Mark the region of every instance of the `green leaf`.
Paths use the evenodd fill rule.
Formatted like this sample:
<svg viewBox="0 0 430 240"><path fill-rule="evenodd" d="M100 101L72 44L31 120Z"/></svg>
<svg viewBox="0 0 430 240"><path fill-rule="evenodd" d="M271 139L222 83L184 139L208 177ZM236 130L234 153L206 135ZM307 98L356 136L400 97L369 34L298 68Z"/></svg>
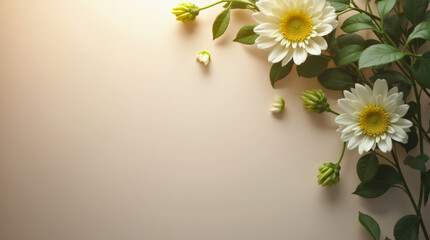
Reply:
<svg viewBox="0 0 430 240"><path fill-rule="evenodd" d="M364 41L364 47L367 48L373 45L380 44L380 42L374 39L368 39Z"/></svg>
<svg viewBox="0 0 430 240"><path fill-rule="evenodd" d="M368 231L374 240L379 240L380 236L380 228L378 223L370 216L359 212L359 221L364 228Z"/></svg>
<svg viewBox="0 0 430 240"><path fill-rule="evenodd" d="M371 153L363 156L358 160L356 168L357 172L357 174L362 182L365 183L370 182L376 175L378 171L379 163L378 165L378 160L375 153Z"/></svg>
<svg viewBox="0 0 430 240"><path fill-rule="evenodd" d="M296 69L299 76L307 78L312 78L317 76L327 69L328 64L330 60L331 59L326 57L320 56L311 56L313 55L309 56L308 57L305 62L300 65L297 66Z"/></svg>
<svg viewBox="0 0 430 240"><path fill-rule="evenodd" d="M340 12L348 8L350 3L350 0L327 0L332 7L334 7L336 12Z"/></svg>
<svg viewBox="0 0 430 240"><path fill-rule="evenodd" d="M430 40L430 22L422 22L417 25L409 36L407 40L405 45L406 45L412 40L418 38L427 39L425 40Z"/></svg>
<svg viewBox="0 0 430 240"><path fill-rule="evenodd" d="M404 83L400 84L399 88L399 92L403 92L403 100L406 101L406 100L409 95L411 91L411 85L409 84L402 84Z"/></svg>
<svg viewBox="0 0 430 240"><path fill-rule="evenodd" d="M383 240L391 240L391 239L387 237Z"/></svg>
<svg viewBox="0 0 430 240"><path fill-rule="evenodd" d="M396 0L382 0L377 3L377 6L378 12L382 19L385 19L389 14L394 7L396 3Z"/></svg>
<svg viewBox="0 0 430 240"><path fill-rule="evenodd" d="M428 201L430 193L430 170L426 171L428 172L421 172L421 181L424 188L424 196L423 194L424 201L424 205L426 205Z"/></svg>
<svg viewBox="0 0 430 240"><path fill-rule="evenodd" d="M360 30L364 30L368 29L373 30L377 30L373 24L372 19L368 16L364 14L357 14L352 16L345 20L341 27L341 28L344 32L351 33L356 32Z"/></svg>
<svg viewBox="0 0 430 240"><path fill-rule="evenodd" d="M345 66L351 63L358 61L364 49L361 45L350 45L346 46L341 49L340 50L336 56L335 61L336 59L336 64L339 66Z"/></svg>
<svg viewBox="0 0 430 240"><path fill-rule="evenodd" d="M254 32L254 28L257 26L254 24L248 24L250 25L246 25L240 29L236 37L233 41L238 42L243 44L247 44L249 45L254 44L259 35Z"/></svg>
<svg viewBox="0 0 430 240"><path fill-rule="evenodd" d="M349 74L342 70L337 68L331 68L326 70L317 77L319 81L325 88L333 90L346 90L351 88L354 87L355 82L354 80Z"/></svg>
<svg viewBox="0 0 430 240"><path fill-rule="evenodd" d="M429 4L429 0L402 0L402 3L404 11L406 15L409 20L413 25L417 25L422 20L427 9Z"/></svg>
<svg viewBox="0 0 430 240"><path fill-rule="evenodd" d="M401 184L402 180L400 176L396 170L392 167L387 165L379 165L377 173L373 180L367 183L360 183L353 194L355 194L365 198L375 198L381 196L393 186L397 184Z"/></svg>
<svg viewBox="0 0 430 240"><path fill-rule="evenodd" d="M383 25L384 30L394 42L397 46L399 42L402 32L400 20L398 15L388 15L384 20L384 27Z"/></svg>
<svg viewBox="0 0 430 240"><path fill-rule="evenodd" d="M418 240L419 226L419 217L415 215L408 215L403 217L395 224L394 229L394 236L396 240Z"/></svg>
<svg viewBox="0 0 430 240"><path fill-rule="evenodd" d="M409 166L414 169L424 172L426 171L426 166L425 164L429 159L428 155L422 154L416 157L410 156L409 156L404 160L404 164Z"/></svg>
<svg viewBox="0 0 430 240"><path fill-rule="evenodd" d="M413 149L417 146L418 142L418 135L417 135L415 127L412 126L410 129L410 132L408 132L408 142L405 144L401 143L401 145L406 151L407 152L411 151Z"/></svg>
<svg viewBox="0 0 430 240"><path fill-rule="evenodd" d="M412 71L415 79L422 87L426 88L430 88L430 51L425 53L422 56L416 60L412 67Z"/></svg>
<svg viewBox="0 0 430 240"><path fill-rule="evenodd" d="M284 66L283 67L281 62L276 63L272 65L270 72L270 78L272 87L274 88L275 83L285 77L291 72L293 64L293 61L291 61L286 65Z"/></svg>
<svg viewBox="0 0 430 240"><path fill-rule="evenodd" d="M247 0L250 2L254 4L259 0Z"/></svg>
<svg viewBox="0 0 430 240"><path fill-rule="evenodd" d="M399 51L398 49L392 46L384 44L379 44L371 46L364 50L359 60L359 68L361 69L367 67L372 67L378 65L380 65L392 62L402 59L404 57L404 53Z"/></svg>
<svg viewBox="0 0 430 240"><path fill-rule="evenodd" d="M362 36L353 33L349 33L347 34L343 34L339 36L336 40L336 43L340 49L346 47L344 46L353 45L357 45L364 46L365 41Z"/></svg>
<svg viewBox="0 0 430 240"><path fill-rule="evenodd" d="M213 24L212 28L213 38L214 40L222 35L226 30L229 24L230 19L230 15L231 5L228 7L219 14L216 18Z"/></svg>
<svg viewBox="0 0 430 240"><path fill-rule="evenodd" d="M400 73L396 71L390 70L384 70L380 71L375 75L369 78L373 82L377 80L375 79L385 79L389 85L390 84L407 83L407 82L403 75Z"/></svg>

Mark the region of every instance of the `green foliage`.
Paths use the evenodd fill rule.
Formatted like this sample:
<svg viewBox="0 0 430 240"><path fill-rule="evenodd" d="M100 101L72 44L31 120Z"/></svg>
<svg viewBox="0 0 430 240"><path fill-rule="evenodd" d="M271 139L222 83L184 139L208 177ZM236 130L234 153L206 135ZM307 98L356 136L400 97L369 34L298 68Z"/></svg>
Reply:
<svg viewBox="0 0 430 240"><path fill-rule="evenodd" d="M404 57L404 53L399 51L397 48L386 44L376 44L378 45L373 45L364 50L359 60L359 67L360 69L389 63L402 59Z"/></svg>
<svg viewBox="0 0 430 240"><path fill-rule="evenodd" d="M359 212L359 221L364 228L368 231L374 240L379 240L380 238L380 228L378 223L370 216Z"/></svg>
<svg viewBox="0 0 430 240"><path fill-rule="evenodd" d="M293 61L290 61L289 63L284 66L283 67L281 62L280 62L273 64L270 71L270 79L272 87L274 88L275 83L285 77L291 72L293 64Z"/></svg>
<svg viewBox="0 0 430 240"><path fill-rule="evenodd" d="M254 24L248 24L250 25L246 25L240 29L236 37L233 41L249 45L254 44L259 35L255 33L254 32L254 28L257 26Z"/></svg>
<svg viewBox="0 0 430 240"><path fill-rule="evenodd" d="M402 184L402 179L398 172L392 167L387 165L379 165L378 170L376 175L370 182L364 183L360 183L353 194L355 194L365 198L375 198L381 196L393 186L397 184Z"/></svg>
<svg viewBox="0 0 430 240"><path fill-rule="evenodd" d="M414 169L424 172L426 171L426 167L425 164L429 159L428 155L422 154L416 157L410 156L409 156L404 160L404 164L409 166Z"/></svg>
<svg viewBox="0 0 430 240"><path fill-rule="evenodd" d="M371 77L370 76L370 80L373 82L377 80L375 79L384 79L388 82L387 83L391 85L401 83L407 83L405 77L400 73L396 71L390 70L380 70L382 71L378 71L378 73Z"/></svg>
<svg viewBox="0 0 430 240"><path fill-rule="evenodd" d="M351 33L356 32L360 30L364 30L368 29L373 30L377 30L373 23L371 18L367 15L363 14L357 14L352 16L345 20L341 27L341 28L344 32Z"/></svg>
<svg viewBox="0 0 430 240"><path fill-rule="evenodd" d="M396 0L382 0L378 2L377 5L378 12L382 19L384 19L387 17L394 7L396 3Z"/></svg>
<svg viewBox="0 0 430 240"><path fill-rule="evenodd" d="M397 46L399 43L402 32L402 30L400 20L398 15L389 15L383 20L384 22L383 28L384 30Z"/></svg>
<svg viewBox="0 0 430 240"><path fill-rule="evenodd" d="M394 229L394 236L396 240L418 240L419 226L419 217L415 215L408 215L403 217L395 224Z"/></svg>
<svg viewBox="0 0 430 240"><path fill-rule="evenodd" d="M419 38L430 40L430 22L422 22L417 25L412 32L408 37L407 41L406 42L406 46L411 40Z"/></svg>
<svg viewBox="0 0 430 240"><path fill-rule="evenodd" d="M340 12L345 10L349 7L350 3L350 0L328 0L326 1L330 3L330 5L334 7L336 12Z"/></svg>
<svg viewBox="0 0 430 240"><path fill-rule="evenodd" d="M408 132L408 142L405 144L402 143L401 145L406 151L407 152L411 151L413 149L417 146L418 142L418 136L416 130L416 129L413 125L410 129L410 132Z"/></svg>
<svg viewBox="0 0 430 240"><path fill-rule="evenodd" d="M430 170L426 171L428 172L421 172L421 182L423 186L424 190L424 196L423 194L424 204L426 205L428 201L430 193Z"/></svg>
<svg viewBox="0 0 430 240"><path fill-rule="evenodd" d="M418 25L416 24L420 23L424 16L429 4L429 0L402 0L402 5L407 18L413 25Z"/></svg>
<svg viewBox="0 0 430 240"><path fill-rule="evenodd" d="M316 77L320 74L327 69L328 64L330 60L331 59L326 57L320 56L308 56L305 62L300 65L297 66L296 69L299 76L307 78L311 78Z"/></svg>
<svg viewBox="0 0 430 240"><path fill-rule="evenodd" d="M356 168L357 172L357 174L359 177L362 183L366 183L371 181L376 175L378 171L379 163L378 165L378 160L376 154L373 152L371 153L363 156L358 160Z"/></svg>
<svg viewBox="0 0 430 240"><path fill-rule="evenodd" d="M364 49L364 47L360 45L348 45L339 50L335 58L335 61L338 66L345 66L351 63L358 61Z"/></svg>
<svg viewBox="0 0 430 240"><path fill-rule="evenodd" d="M344 46L353 45L357 45L364 46L365 42L365 41L362 36L353 33L349 33L347 34L343 34L339 36L336 40L336 43L337 45L340 49L346 47Z"/></svg>
<svg viewBox="0 0 430 240"><path fill-rule="evenodd" d="M230 4L231 9L246 9L250 8L248 7L249 5L243 2L231 2L231 4L229 3L227 3L222 7L227 8L229 7Z"/></svg>
<svg viewBox="0 0 430 240"><path fill-rule="evenodd" d="M222 35L226 30L229 24L230 18L230 16L231 4L217 16L213 24L212 29L213 38L214 40Z"/></svg>
<svg viewBox="0 0 430 240"><path fill-rule="evenodd" d="M430 88L430 51L424 54L419 58L416 60L412 67L412 71L414 76L416 80L421 86L426 88Z"/></svg>
<svg viewBox="0 0 430 240"><path fill-rule="evenodd" d="M343 70L338 68L329 68L319 75L318 78L319 81L325 88L333 90L348 90L353 87L354 87L355 82L353 78L347 73Z"/></svg>

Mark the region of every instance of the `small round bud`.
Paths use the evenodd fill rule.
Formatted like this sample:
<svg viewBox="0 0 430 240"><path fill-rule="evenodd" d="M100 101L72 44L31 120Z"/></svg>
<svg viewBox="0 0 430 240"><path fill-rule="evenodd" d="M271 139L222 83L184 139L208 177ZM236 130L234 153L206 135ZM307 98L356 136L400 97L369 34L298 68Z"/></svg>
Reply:
<svg viewBox="0 0 430 240"><path fill-rule="evenodd" d="M208 65L209 61L210 63L211 56L207 51L203 51L201 52L197 55L196 60L204 64L204 65Z"/></svg>
<svg viewBox="0 0 430 240"><path fill-rule="evenodd" d="M198 7L194 4L190 2L186 3L179 3L179 6L172 9L172 15L173 13L176 17L176 20L180 21L184 23L193 21L198 16L200 9L199 7Z"/></svg>
<svg viewBox="0 0 430 240"><path fill-rule="evenodd" d="M329 187L338 183L340 179L339 177L340 175L340 166L337 164L329 163L325 163L319 168L318 179L318 183L323 186L329 186Z"/></svg>
<svg viewBox="0 0 430 240"><path fill-rule="evenodd" d="M283 111L285 103L284 100L281 96L277 95L276 94L273 98L273 100L271 110L272 112L279 113Z"/></svg>
<svg viewBox="0 0 430 240"><path fill-rule="evenodd" d="M305 107L309 112L320 113L327 111L329 111L329 103L328 105L326 96L322 90L318 89L313 89L311 90L307 90L303 92L302 99Z"/></svg>

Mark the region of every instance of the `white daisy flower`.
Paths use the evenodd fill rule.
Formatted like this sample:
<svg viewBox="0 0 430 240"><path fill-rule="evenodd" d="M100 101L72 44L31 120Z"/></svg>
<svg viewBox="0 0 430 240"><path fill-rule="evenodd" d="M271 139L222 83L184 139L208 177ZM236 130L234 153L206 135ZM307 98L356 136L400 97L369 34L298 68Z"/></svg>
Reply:
<svg viewBox="0 0 430 240"><path fill-rule="evenodd" d="M305 61L308 53L312 55L320 55L322 50L326 50L328 46L326 41L323 37L336 28L337 24L335 9L324 0L259 0L256 4L260 12L254 13L253 17L259 24L254 28L254 32L260 36L255 41L257 48L270 50L268 61L274 63L282 61L282 66L286 65L292 58L295 64L299 65Z"/></svg>
<svg viewBox="0 0 430 240"><path fill-rule="evenodd" d="M392 151L392 140L403 143L406 143L408 139L407 133L412 125L412 122L402 117L407 113L409 106L403 102L403 93L398 91L397 86L388 90L388 86L386 80L377 79L374 84L373 90L367 85L356 84L354 88L349 91L344 91L344 98L338 100L338 106L344 112L336 117L335 122L339 125L338 132L341 132L341 141L348 142L347 147L350 150L358 147L359 155L370 150L374 150L377 146L383 152Z"/></svg>

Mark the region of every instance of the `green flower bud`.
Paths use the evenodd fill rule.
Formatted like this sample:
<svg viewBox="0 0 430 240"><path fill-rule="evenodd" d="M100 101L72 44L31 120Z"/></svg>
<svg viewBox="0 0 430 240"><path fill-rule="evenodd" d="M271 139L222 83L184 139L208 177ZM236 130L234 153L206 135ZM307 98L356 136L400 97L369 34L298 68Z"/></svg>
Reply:
<svg viewBox="0 0 430 240"><path fill-rule="evenodd" d="M314 89L310 90L307 90L303 92L302 99L305 107L309 112L320 113L330 110L329 105L327 102L327 100L326 96L322 90L318 89Z"/></svg>
<svg viewBox="0 0 430 240"><path fill-rule="evenodd" d="M208 65L209 61L210 63L211 56L207 51L203 51L201 52L197 55L196 60L204 64L204 65Z"/></svg>
<svg viewBox="0 0 430 240"><path fill-rule="evenodd" d="M180 21L184 23L193 21L198 16L200 9L199 7L198 7L194 4L190 2L186 3L179 3L179 6L172 9L172 15L173 13L176 17L176 20Z"/></svg>
<svg viewBox="0 0 430 240"><path fill-rule="evenodd" d="M319 169L318 179L318 183L323 186L329 186L329 187L338 183L340 179L339 177L340 175L340 168L341 168L338 164L328 163L324 163Z"/></svg>
<svg viewBox="0 0 430 240"><path fill-rule="evenodd" d="M271 110L272 112L279 113L283 111L285 103L283 98L281 96L277 95L276 94L273 98L272 106Z"/></svg>

